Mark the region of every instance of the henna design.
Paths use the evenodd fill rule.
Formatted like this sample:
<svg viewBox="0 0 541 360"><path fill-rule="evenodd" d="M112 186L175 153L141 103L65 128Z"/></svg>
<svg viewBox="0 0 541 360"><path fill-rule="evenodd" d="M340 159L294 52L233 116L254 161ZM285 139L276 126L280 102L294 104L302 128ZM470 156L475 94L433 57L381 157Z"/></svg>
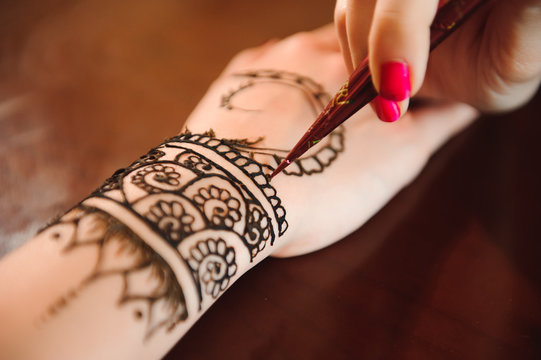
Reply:
<svg viewBox="0 0 541 360"><path fill-rule="evenodd" d="M256 111L238 107L233 104L234 97L260 84L271 83L287 86L291 86L303 92L308 100L316 117L320 113L331 99L330 94L326 92L322 86L313 80L307 77L288 72L271 70L260 70L234 74L235 78L248 79L241 83L239 87L222 96L220 106L228 110ZM319 142L317 147L312 148L282 172L285 174L297 176L310 175L320 173L333 162L344 149L344 127L340 126ZM270 157L274 164L265 166L272 171L287 155L290 150L260 147L256 145L264 139L259 138L253 142L246 139L234 139L226 140L228 144L240 152L247 155L261 163L267 163Z"/></svg>
<svg viewBox="0 0 541 360"><path fill-rule="evenodd" d="M208 240L198 242L196 246L192 247L190 251L191 256L188 261L192 270L204 284L205 292L215 298L219 295L218 294L226 289L232 276L236 273L237 267L235 260L235 252L233 248L227 246L223 239L214 240L209 238Z"/></svg>
<svg viewBox="0 0 541 360"><path fill-rule="evenodd" d="M42 231L49 238L62 244L65 254L84 246L96 246L99 255L93 269L77 288L71 290L49 309L50 316L66 305L89 284L109 276L121 276L124 285L118 301L119 307L129 303L146 304L134 314L137 319L146 319L146 339L162 328L170 330L193 314L207 308L238 276L238 259L253 261L259 253L286 231L285 211L262 166L225 141L217 139L210 132L203 134L185 133L166 141L124 169L117 170L104 184L76 207ZM133 292L132 283L144 276L150 277L154 286Z"/></svg>
<svg viewBox="0 0 541 360"><path fill-rule="evenodd" d="M134 176L131 183L135 184L148 192L160 192L160 190L174 190L178 189L180 182L178 178L180 177L180 173L176 172L174 167L161 165L162 164L158 164L145 167Z"/></svg>
<svg viewBox="0 0 541 360"><path fill-rule="evenodd" d="M220 189L214 185L210 185L210 187L200 189L193 199L213 225L218 226L225 226L231 229L236 222L240 221L241 217L239 210L240 206L240 202L236 198L232 197L228 190L224 189Z"/></svg>
<svg viewBox="0 0 541 360"><path fill-rule="evenodd" d="M158 201L155 205L151 206L148 213L144 216L149 220L157 225L166 236L166 238L176 243L189 234L193 233L192 225L195 217L187 213L181 203L177 201L173 201L169 202L165 201Z"/></svg>
<svg viewBox="0 0 541 360"><path fill-rule="evenodd" d="M104 184L102 185L101 189L105 190L109 190L118 189L120 186L119 182L121 179L121 175L128 169L132 169L137 167L141 165L153 162L157 160L166 154L164 152L157 149L151 149L148 153L142 156L128 167L119 169L114 172L112 176L105 180Z"/></svg>
<svg viewBox="0 0 541 360"><path fill-rule="evenodd" d="M58 312L80 293L83 288L100 279L111 276L117 275L122 277L123 287L118 303L120 305L131 303L143 303L143 308L135 311L134 315L136 319L147 318L147 330L144 338L149 338L155 331L164 326L169 332L181 321L185 320L188 314L185 305L185 297L178 281L165 261L152 250L142 239L126 226L110 215L97 209L79 205L44 230L49 232L53 240L64 243L63 252L67 254L80 247L95 247L98 251L98 256L93 269L87 277L82 280L78 288L70 290L66 296L62 297L48 309L48 315L51 316ZM153 284L143 289L132 284L140 278L144 278L147 282Z"/></svg>

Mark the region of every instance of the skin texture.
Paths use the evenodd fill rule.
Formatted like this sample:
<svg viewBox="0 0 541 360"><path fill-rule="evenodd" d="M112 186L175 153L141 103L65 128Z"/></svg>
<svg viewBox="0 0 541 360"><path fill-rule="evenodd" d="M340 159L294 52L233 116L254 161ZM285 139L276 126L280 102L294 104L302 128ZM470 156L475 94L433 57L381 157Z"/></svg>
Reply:
<svg viewBox="0 0 541 360"><path fill-rule="evenodd" d="M71 359L161 358L233 282L267 256L296 256L330 245L362 225L402 188L414 179L434 151L474 119L477 113L470 106L450 102L420 107L408 113L400 123L393 126L378 122L370 109L362 110L326 140L315 146L289 174L283 173L270 183L266 177L277 163L282 149L289 149L314 118L327 97L339 88L346 74L334 28L329 26L311 32L300 34L239 53L215 82L189 118L182 134L166 141L114 174L99 188L61 217L50 222L34 239L0 261L0 317L11 326L0 328L0 348L9 359L40 358Z"/></svg>
<svg viewBox="0 0 541 360"><path fill-rule="evenodd" d="M536 93L541 77L541 0L503 1L499 0L490 1L429 56L429 27L434 17L438 4L438 0L338 0L335 9L335 22L346 66L350 72L369 54L370 68L376 89L380 89L381 65L390 61L402 61L409 65L412 95L440 100L449 100L467 103L482 111L493 112L509 111L524 104ZM399 103L403 115L410 102L406 100Z"/></svg>

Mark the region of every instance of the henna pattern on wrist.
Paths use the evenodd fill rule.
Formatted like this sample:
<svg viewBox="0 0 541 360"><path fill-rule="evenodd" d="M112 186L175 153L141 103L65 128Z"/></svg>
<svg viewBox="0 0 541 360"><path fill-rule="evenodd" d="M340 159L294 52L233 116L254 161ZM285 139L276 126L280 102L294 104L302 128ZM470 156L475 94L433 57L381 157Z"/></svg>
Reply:
<svg viewBox="0 0 541 360"><path fill-rule="evenodd" d="M255 111L255 109L246 109L235 105L232 100L238 95L259 85L269 83L293 87L303 92L306 96L313 111L313 116L318 116L330 100L332 96L324 90L323 86L308 77L284 71L268 70L260 70L239 73L232 76L244 80L237 88L222 96L220 106L227 110ZM344 149L344 127L340 126L282 172L287 175L301 176L322 173L324 168L328 167ZM260 138L253 141L246 139L231 139L226 142L238 151L251 157L262 163L272 161L272 165L265 166L272 171L288 154L289 150L256 146L264 139Z"/></svg>
<svg viewBox="0 0 541 360"><path fill-rule="evenodd" d="M77 247L92 246L99 250L94 268L76 289L71 290L49 308L49 315L54 315L88 285L108 276L121 276L124 285L118 302L119 306L131 303L139 306L133 316L147 321L145 338L149 338L159 329L173 330L176 325L206 308L239 276L238 267L251 262L287 230L285 211L274 189L270 184L262 166L244 155L228 142L214 138L213 133L199 134L185 133L166 141L124 169L117 170L104 184L76 207L41 231L43 235L61 244L64 253L68 254ZM144 288L133 285L143 277L155 284Z"/></svg>
<svg viewBox="0 0 541 360"><path fill-rule="evenodd" d="M177 323L186 319L187 313L184 294L181 287L171 269L161 256L157 254L135 233L127 226L104 211L82 205L78 205L44 231L49 234L52 240L63 243L63 253L68 254L74 250L83 247L93 247L97 249L98 256L91 272L80 283L76 289L72 289L50 306L46 316L51 317L61 310L87 286L103 278L116 275L122 278L122 291L118 302L119 306L131 303L139 304L134 313L135 319L147 318L147 325L146 338L150 337L155 331L162 327L172 330ZM143 280L151 284L144 293L136 283Z"/></svg>

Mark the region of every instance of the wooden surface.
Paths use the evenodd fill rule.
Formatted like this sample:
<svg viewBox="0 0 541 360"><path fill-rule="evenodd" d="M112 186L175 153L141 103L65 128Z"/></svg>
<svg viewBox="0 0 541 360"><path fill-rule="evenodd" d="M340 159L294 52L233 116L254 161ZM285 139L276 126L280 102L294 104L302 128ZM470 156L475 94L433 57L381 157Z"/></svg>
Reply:
<svg viewBox="0 0 541 360"><path fill-rule="evenodd" d="M483 118L433 156L423 173L362 228L335 245L311 255L286 260L268 259L238 281L165 358L170 359L541 359L541 234L539 222L541 211L541 141L541 92L524 108L510 114ZM166 137L177 133L187 115L226 63L238 51L273 38L316 27L331 20L333 4L330 0L229 1L211 0L183 1L59 0L16 0L0 2L0 255L10 251L32 235L48 219L77 202L117 168L123 166Z"/></svg>

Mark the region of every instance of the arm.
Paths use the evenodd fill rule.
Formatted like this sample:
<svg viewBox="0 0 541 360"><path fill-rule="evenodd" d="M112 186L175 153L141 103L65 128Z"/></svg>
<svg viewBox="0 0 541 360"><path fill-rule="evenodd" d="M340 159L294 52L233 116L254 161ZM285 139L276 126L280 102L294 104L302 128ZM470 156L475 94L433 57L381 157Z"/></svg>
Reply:
<svg viewBox="0 0 541 360"><path fill-rule="evenodd" d="M13 345L1 347L14 350L8 358L59 358L81 358L81 352L91 358L147 358L163 355L219 296L241 275L269 253L275 240L286 230L285 212L275 191L268 183L261 166L219 140L206 135L185 134L168 140L126 168L119 171L86 199L41 231L32 242L3 261L0 271L2 290L2 317L5 323L13 324L1 338ZM34 346L26 346L30 338ZM75 337L70 328L77 329Z"/></svg>
<svg viewBox="0 0 541 360"><path fill-rule="evenodd" d="M101 187L63 216L49 224L30 242L0 262L0 316L10 327L1 327L0 346L8 358L156 358L164 355L218 297L247 270L269 255L288 256L315 250L336 241L362 224L415 176L433 151L450 136L471 121L474 111L462 105L448 104L416 111L392 128L373 120L373 114L368 110L361 113L300 159L288 172L269 183L265 176L277 163L344 79L346 74L332 29L324 28L309 34L296 35L276 44L244 52L234 60L212 87L187 122L188 132L167 140L127 167L118 171ZM442 122L427 121L437 115Z"/></svg>

